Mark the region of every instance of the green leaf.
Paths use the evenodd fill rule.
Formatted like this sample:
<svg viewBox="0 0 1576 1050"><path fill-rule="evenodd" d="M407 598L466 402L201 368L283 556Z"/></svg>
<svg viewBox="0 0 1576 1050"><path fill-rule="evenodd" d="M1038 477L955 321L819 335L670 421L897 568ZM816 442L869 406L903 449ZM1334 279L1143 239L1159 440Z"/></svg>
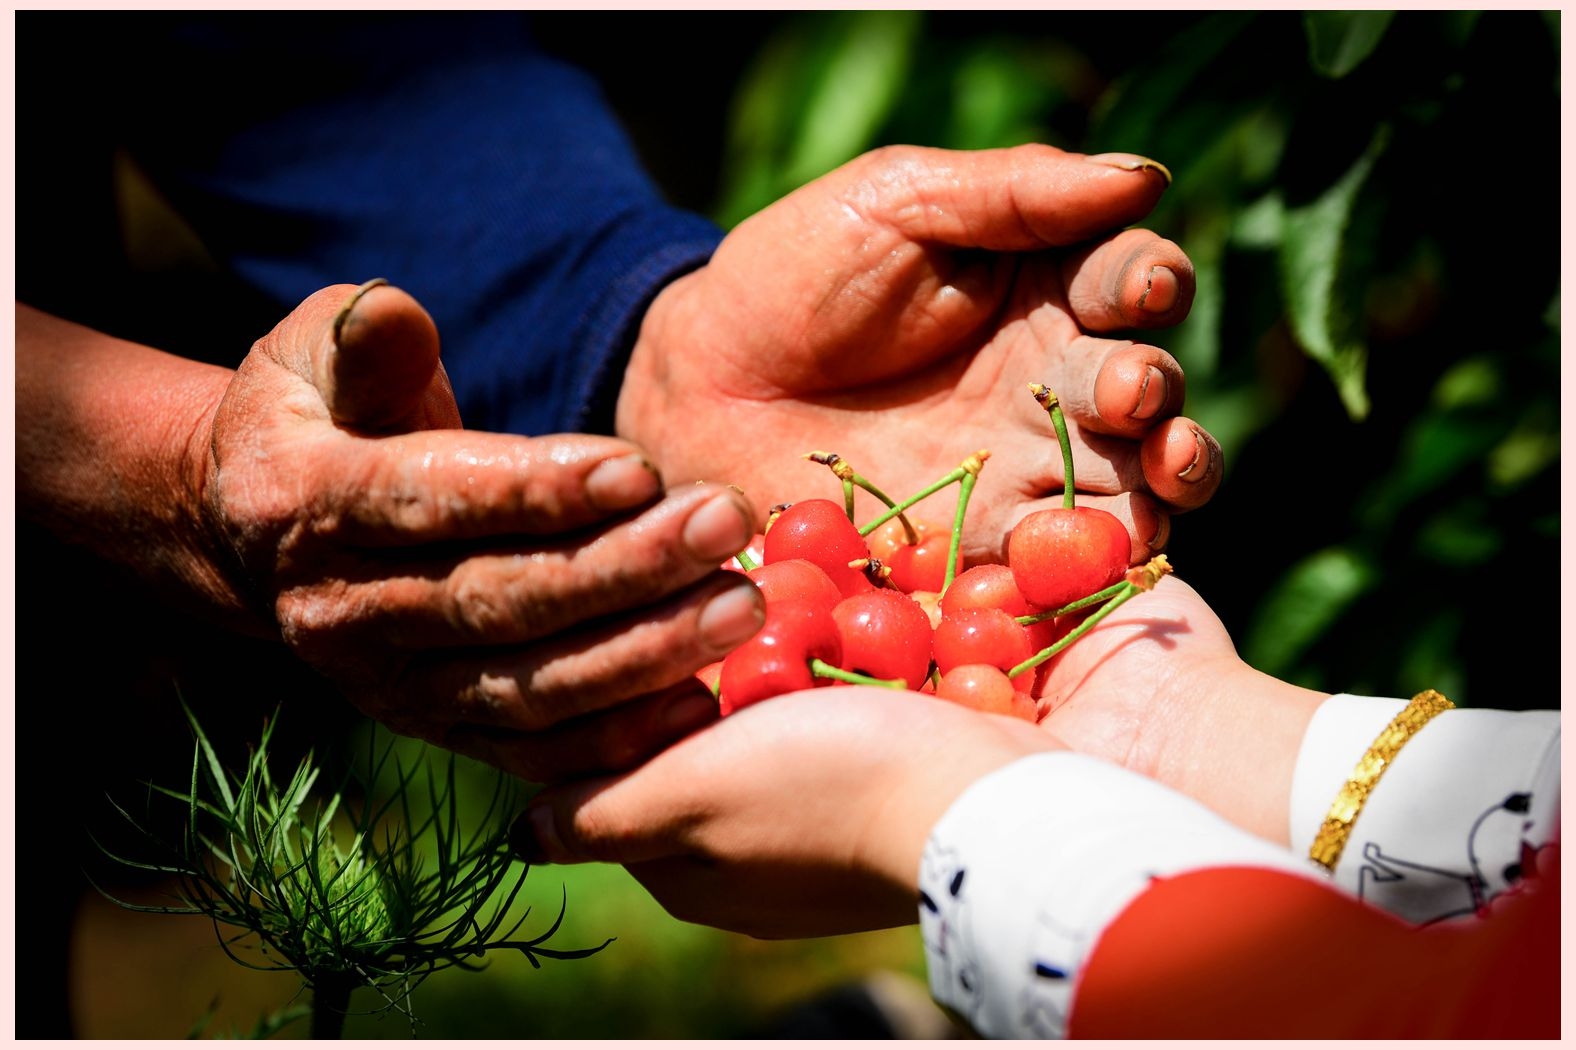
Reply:
<svg viewBox="0 0 1576 1050"><path fill-rule="evenodd" d="M1304 22L1309 48L1309 63L1320 75L1333 79L1339 79L1349 74L1373 52L1383 38L1395 11L1312 11L1304 13Z"/></svg>
<svg viewBox="0 0 1576 1050"><path fill-rule="evenodd" d="M825 68L805 99L799 131L788 152L785 179L796 185L813 180L864 151L873 143L876 133L899 97L923 17L915 11L840 12L831 25L831 38Z"/></svg>
<svg viewBox="0 0 1576 1050"><path fill-rule="evenodd" d="M1442 492L1459 491L1465 486L1477 484L1485 458L1504 432L1503 425L1493 418L1472 412L1430 410L1412 420L1400 436L1392 467L1375 478L1367 497L1360 502L1358 514L1365 528L1375 534L1385 532L1404 515L1417 513L1415 506Z"/></svg>
<svg viewBox="0 0 1576 1050"><path fill-rule="evenodd" d="M1284 296L1292 332L1306 353L1323 366L1333 380L1350 416L1357 421L1365 417L1369 408L1365 379L1367 348L1359 333L1360 308L1342 299L1337 281L1345 258L1350 224L1359 193L1390 138L1388 126L1380 125L1364 152L1334 184L1312 202L1282 211L1279 263Z"/></svg>
<svg viewBox="0 0 1576 1050"><path fill-rule="evenodd" d="M1299 562L1270 590L1259 609L1242 647L1245 661L1271 675L1288 676L1296 664L1348 607L1377 583L1378 573L1367 557L1350 548L1337 546L1313 553Z"/></svg>
<svg viewBox="0 0 1576 1050"><path fill-rule="evenodd" d="M1549 406L1535 405L1530 407L1509 435L1491 451L1488 461L1489 479L1500 491L1513 489L1529 481L1553 465L1559 459L1560 439L1557 416Z"/></svg>
<svg viewBox="0 0 1576 1050"><path fill-rule="evenodd" d="M946 141L952 149L983 149L1016 145L1043 137L1036 117L1050 109L1058 94L1054 85L1015 51L996 40L975 43L962 54L951 81L952 109Z"/></svg>
<svg viewBox="0 0 1576 1050"><path fill-rule="evenodd" d="M902 96L912 58L923 27L923 14L915 11L813 12L790 22L767 43L742 82L733 104L720 201L713 214L721 226L730 227L782 196L874 146L877 134Z"/></svg>
<svg viewBox="0 0 1576 1050"><path fill-rule="evenodd" d="M1458 571L1486 564L1501 553L1505 539L1486 518L1488 510L1481 501L1460 501L1429 516L1418 529L1415 541L1416 551L1421 557Z"/></svg>
<svg viewBox="0 0 1576 1050"><path fill-rule="evenodd" d="M1113 90L1100 101L1091 116L1098 133L1092 137L1097 148L1108 150L1128 150L1151 155L1157 148L1157 137L1171 125L1170 115L1196 95L1195 82L1218 70L1217 59L1262 15L1256 12L1225 11L1212 13L1174 36L1162 52L1141 66L1124 72Z"/></svg>

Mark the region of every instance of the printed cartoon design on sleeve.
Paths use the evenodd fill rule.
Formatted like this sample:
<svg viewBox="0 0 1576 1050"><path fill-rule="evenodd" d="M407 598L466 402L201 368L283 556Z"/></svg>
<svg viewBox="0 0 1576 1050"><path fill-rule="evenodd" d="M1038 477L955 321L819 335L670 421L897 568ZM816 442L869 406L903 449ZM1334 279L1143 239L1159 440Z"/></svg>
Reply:
<svg viewBox="0 0 1576 1050"><path fill-rule="evenodd" d="M1447 869L1414 862L1387 854L1381 844L1370 840L1363 843L1363 864L1358 873L1358 896L1367 901L1382 898L1385 909L1414 924L1425 924L1481 914L1498 895L1514 889L1536 872L1538 854L1557 847L1544 835L1539 835L1531 816L1533 796L1530 792L1514 792L1483 812L1471 823L1459 867Z"/></svg>
<svg viewBox="0 0 1576 1050"><path fill-rule="evenodd" d="M1088 949L1087 932L1060 924L1043 910L1036 915L1030 947L1032 976L1021 993L1023 1032L1031 1038L1058 1039L1065 1036L1076 971Z"/></svg>
<svg viewBox="0 0 1576 1050"><path fill-rule="evenodd" d="M931 990L934 997L972 1023L977 1022L977 1011L982 1000L981 973L971 935L965 868L956 850L930 843L925 850L920 875L920 926L928 964Z"/></svg>

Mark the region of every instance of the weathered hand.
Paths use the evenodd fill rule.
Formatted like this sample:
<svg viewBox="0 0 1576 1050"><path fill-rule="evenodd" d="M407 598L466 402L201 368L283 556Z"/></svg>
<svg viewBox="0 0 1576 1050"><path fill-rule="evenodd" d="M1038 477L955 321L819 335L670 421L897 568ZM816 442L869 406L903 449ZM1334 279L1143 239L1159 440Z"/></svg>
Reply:
<svg viewBox="0 0 1576 1050"><path fill-rule="evenodd" d="M752 586L717 566L748 539L755 512L739 494L721 486L687 486L663 497L661 481L637 448L619 439L578 435L524 437L464 431L438 360L437 332L424 310L397 288L334 286L310 297L257 345L236 372L212 421L200 502L215 556L235 588L300 657L334 681L361 710L396 730L481 758L534 781L626 766L715 715L715 705L691 675L760 626L760 598Z"/></svg>
<svg viewBox="0 0 1576 1050"><path fill-rule="evenodd" d="M1155 346L1091 334L1175 324L1185 316L1194 290L1191 264L1177 246L1141 229L1110 233L1148 214L1168 181L1158 165L1126 154L1090 158L1041 145L965 153L898 146L872 152L798 190L744 222L723 241L708 265L665 288L648 313L619 397L617 431L649 450L671 480L707 478L742 485L759 507L836 491L827 469L798 458L813 449L837 452L896 499L917 491L981 448L993 453L972 499L967 552L974 560L1002 560L1005 535L1020 517L1060 499L1063 469L1053 430L1026 385L1041 381L1060 397L1069 422L1081 501L1111 509L1129 525L1136 562L1165 546L1170 514L1206 503L1222 479L1219 443L1181 413L1185 379L1175 359Z"/></svg>

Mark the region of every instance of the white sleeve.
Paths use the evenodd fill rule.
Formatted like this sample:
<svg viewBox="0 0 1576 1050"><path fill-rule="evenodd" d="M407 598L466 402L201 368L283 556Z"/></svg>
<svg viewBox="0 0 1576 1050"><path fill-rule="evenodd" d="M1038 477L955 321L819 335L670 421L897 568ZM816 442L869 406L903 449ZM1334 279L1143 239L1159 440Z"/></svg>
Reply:
<svg viewBox="0 0 1576 1050"><path fill-rule="evenodd" d="M1270 867L1328 882L1305 854L1329 806L1354 765L1405 702L1338 696L1320 706L1298 757L1291 808L1292 851L1244 832L1201 804L1137 774L1086 756L1058 751L1021 759L972 784L937 822L926 844L919 875L921 928L932 996L984 1036L998 1038L1061 1038L1084 960L1104 930L1155 877L1225 865ZM1438 714L1405 745L1366 802L1337 872L1337 882L1402 915L1416 911L1401 902L1431 901L1434 910L1451 895L1487 898L1521 873L1538 847L1558 837L1558 712L1511 713L1464 709Z"/></svg>
<svg viewBox="0 0 1576 1050"><path fill-rule="evenodd" d="M1472 915L1529 871L1538 851L1558 838L1560 770L1559 711L1516 712L1458 708L1435 715L1408 740L1382 773L1352 825L1351 835L1333 873L1337 885L1415 924ZM1311 845L1334 799L1360 758L1407 701L1342 694L1327 699L1316 712L1299 752L1290 805L1290 843L1301 852Z"/></svg>
<svg viewBox="0 0 1576 1050"><path fill-rule="evenodd" d="M1021 759L972 784L931 831L923 856L920 875L920 919L932 995L983 1036L997 1038L1062 1038L1080 967L1100 933L1154 877L1223 864L1268 866L1318 878L1307 863L1286 850L1244 832L1195 801L1120 767L1078 754L1059 751Z"/></svg>

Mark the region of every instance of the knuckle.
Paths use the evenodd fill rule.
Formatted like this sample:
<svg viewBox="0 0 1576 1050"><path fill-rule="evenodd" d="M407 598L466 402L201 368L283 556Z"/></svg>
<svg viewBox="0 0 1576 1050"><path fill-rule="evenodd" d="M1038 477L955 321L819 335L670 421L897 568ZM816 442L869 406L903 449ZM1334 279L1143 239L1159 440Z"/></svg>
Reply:
<svg viewBox="0 0 1576 1050"><path fill-rule="evenodd" d="M521 619L516 603L510 600L510 590L504 581L498 579L475 561L466 561L459 566L452 577L448 603L450 624L468 638L483 640L495 638L519 624Z"/></svg>

